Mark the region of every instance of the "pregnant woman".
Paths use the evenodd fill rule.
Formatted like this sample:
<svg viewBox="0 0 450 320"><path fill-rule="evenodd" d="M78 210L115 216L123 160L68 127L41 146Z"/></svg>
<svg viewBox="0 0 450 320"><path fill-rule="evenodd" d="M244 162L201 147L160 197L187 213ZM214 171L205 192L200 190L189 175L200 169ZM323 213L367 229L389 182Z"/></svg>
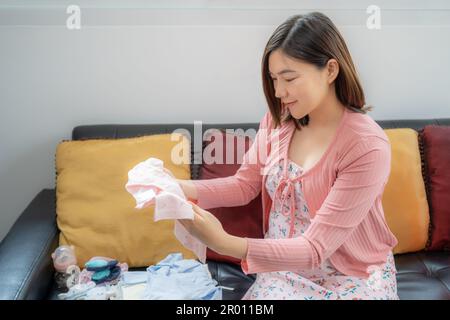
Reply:
<svg viewBox="0 0 450 320"><path fill-rule="evenodd" d="M262 78L268 109L260 123L259 129L251 147L245 155L241 166L234 176L207 180L178 180L187 197L197 200L195 220L180 220L190 233L218 253L239 258L244 274L256 273L258 277L242 299L397 299L396 271L392 251L398 241L387 226L382 205L382 195L390 173L391 150L389 140L380 126L365 113L369 110L350 54L343 38L331 19L320 13L314 12L309 14L292 16L277 28L268 41L262 58ZM258 196L262 192L264 239L236 237L224 231L219 221L206 208L242 206Z"/></svg>

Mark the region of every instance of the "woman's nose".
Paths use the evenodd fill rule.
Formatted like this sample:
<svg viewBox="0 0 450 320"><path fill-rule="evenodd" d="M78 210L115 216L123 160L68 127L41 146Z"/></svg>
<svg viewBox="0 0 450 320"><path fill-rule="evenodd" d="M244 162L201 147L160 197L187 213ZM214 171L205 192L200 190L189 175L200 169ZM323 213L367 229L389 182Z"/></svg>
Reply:
<svg viewBox="0 0 450 320"><path fill-rule="evenodd" d="M275 96L280 99L282 99L287 96L287 92L283 85L277 84L275 87Z"/></svg>

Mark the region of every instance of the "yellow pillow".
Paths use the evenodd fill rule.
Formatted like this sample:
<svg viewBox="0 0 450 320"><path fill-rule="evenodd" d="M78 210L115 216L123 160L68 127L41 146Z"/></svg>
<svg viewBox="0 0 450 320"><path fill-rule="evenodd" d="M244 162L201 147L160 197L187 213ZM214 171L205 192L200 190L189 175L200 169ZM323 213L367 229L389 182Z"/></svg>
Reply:
<svg viewBox="0 0 450 320"><path fill-rule="evenodd" d="M57 146L56 157L56 197L57 222L60 232L60 244L74 244L79 266L84 268L84 263L94 256L110 257L126 263L131 267L143 267L155 264L172 252L181 252L186 259L195 259L195 255L189 250L183 247L173 234L174 220L153 221L154 206L135 210L136 202L132 195L126 191L125 186L128 180L128 172L137 164L151 157L160 158L178 179L190 179L190 144L188 139L180 134L161 134L134 138L116 139L97 139L77 141L63 141ZM182 164L174 164L171 160L171 152L182 158Z"/></svg>
<svg viewBox="0 0 450 320"><path fill-rule="evenodd" d="M391 173L382 198L383 207L388 225L398 240L398 245L393 249L394 254L418 251L424 249L428 238L429 218L429 211L424 182L422 176L421 161L418 140L418 134L414 129L402 128L400 129L384 129L390 141L392 150Z"/></svg>

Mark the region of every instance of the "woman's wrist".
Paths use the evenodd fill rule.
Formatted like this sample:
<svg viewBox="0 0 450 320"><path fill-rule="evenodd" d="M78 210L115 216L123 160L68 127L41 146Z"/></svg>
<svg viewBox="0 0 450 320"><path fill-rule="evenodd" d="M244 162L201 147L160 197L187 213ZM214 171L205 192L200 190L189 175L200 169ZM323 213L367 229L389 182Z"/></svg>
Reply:
<svg viewBox="0 0 450 320"><path fill-rule="evenodd" d="M190 200L198 200L197 192L197 188L196 187L192 182L191 180L187 180L177 179L177 181L181 187L187 199L188 198Z"/></svg>
<svg viewBox="0 0 450 320"><path fill-rule="evenodd" d="M245 259L245 258L247 254L248 246L247 239L245 238L234 236L227 233L226 232L225 239L222 241L223 245L221 248L218 253L229 256L234 257L238 259Z"/></svg>

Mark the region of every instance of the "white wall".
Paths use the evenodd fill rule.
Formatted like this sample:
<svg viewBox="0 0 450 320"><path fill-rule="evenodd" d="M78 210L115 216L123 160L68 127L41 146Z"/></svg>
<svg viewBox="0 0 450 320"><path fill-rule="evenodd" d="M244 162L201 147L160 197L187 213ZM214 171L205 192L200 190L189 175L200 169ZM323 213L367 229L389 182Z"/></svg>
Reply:
<svg viewBox="0 0 450 320"><path fill-rule="evenodd" d="M367 102L376 107L371 114L374 119L434 118L450 117L449 73L450 69L450 5L445 1L313 1L192 1L187 5L185 1L0 1L0 240L4 237L14 222L32 199L42 188L54 188L54 153L58 141L70 138L72 128L77 125L115 123L127 124L191 122L198 119L207 122L258 122L266 109L260 78L260 60L265 43L274 29L290 15L317 10L324 12L334 20L344 35L360 74L367 96ZM66 25L66 4L79 4L82 11L81 30L67 30ZM366 7L371 4L380 5L382 30L367 30L366 25Z"/></svg>

